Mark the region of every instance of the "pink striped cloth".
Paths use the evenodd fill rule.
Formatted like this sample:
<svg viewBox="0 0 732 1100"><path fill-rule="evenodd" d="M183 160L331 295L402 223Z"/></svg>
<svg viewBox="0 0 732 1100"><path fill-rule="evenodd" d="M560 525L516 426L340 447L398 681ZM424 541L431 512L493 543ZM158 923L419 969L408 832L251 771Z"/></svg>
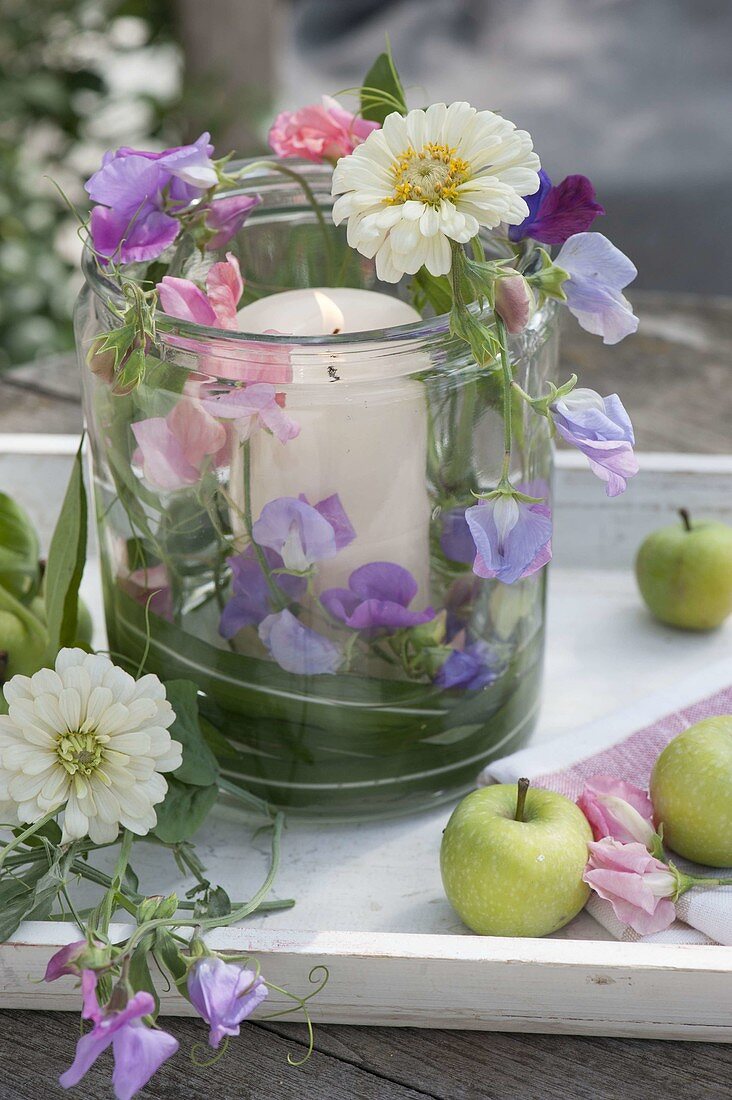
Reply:
<svg viewBox="0 0 732 1100"><path fill-rule="evenodd" d="M595 774L608 774L647 788L653 765L660 751L680 732L704 718L732 713L732 684L721 687L702 697L695 696L702 684L711 686L723 676L728 681L732 665L726 663L665 693L658 693L642 703L555 741L540 743L489 764L479 778L479 784L514 782L521 776L529 777L533 784L559 792L574 800L579 796L586 780ZM610 904L593 894L587 907L592 916L616 938L628 941L732 945L732 886L705 890L697 888L682 896L677 904L677 919L668 930L643 938L617 920ZM714 872L675 857L674 862L683 870L693 874L728 877L732 870ZM633 711L647 716L660 715L634 731L631 724ZM676 702L685 695L689 701L668 713L662 713L663 699Z"/></svg>

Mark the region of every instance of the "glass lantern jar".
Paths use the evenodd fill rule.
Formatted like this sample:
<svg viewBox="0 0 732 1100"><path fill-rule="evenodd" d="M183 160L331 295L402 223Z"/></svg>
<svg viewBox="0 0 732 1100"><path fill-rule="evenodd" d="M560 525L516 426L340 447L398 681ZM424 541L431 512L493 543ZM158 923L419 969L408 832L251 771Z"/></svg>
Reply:
<svg viewBox="0 0 732 1100"><path fill-rule="evenodd" d="M390 294L384 315L421 295L419 286L379 284L372 263L353 251L330 221L330 169L298 164L299 181L274 167L256 169L239 190L262 198L228 250L237 256L245 282L240 325L266 300L260 332L217 329L159 314L139 385L121 387L97 338L120 324L121 289L88 257L75 319L91 453L109 646L116 659L168 679L187 678L198 684L204 729L226 779L289 811L331 820L408 813L468 790L483 764L526 743L539 706L544 630L545 569L510 586L480 578L471 571L475 553L464 512L499 481L503 456L501 372L477 368L466 345L451 337L447 314L361 331L344 331L333 287ZM512 483L535 495L549 495L553 449L546 422L515 401ZM535 394L556 371L556 309L548 304L511 345L515 376L522 388ZM300 288L321 288L325 335L292 336L290 301L268 297ZM171 256L167 274L198 280L222 254L202 254L187 243Z"/></svg>

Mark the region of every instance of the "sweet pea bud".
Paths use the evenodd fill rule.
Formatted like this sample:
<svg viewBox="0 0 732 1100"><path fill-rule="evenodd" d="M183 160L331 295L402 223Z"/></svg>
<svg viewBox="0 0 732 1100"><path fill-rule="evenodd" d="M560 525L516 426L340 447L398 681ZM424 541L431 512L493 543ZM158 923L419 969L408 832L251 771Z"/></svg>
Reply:
<svg viewBox="0 0 732 1100"><path fill-rule="evenodd" d="M525 278L520 273L512 272L498 278L495 284L495 293L494 306L496 313L502 318L508 334L517 334L522 332L529 320L533 307L533 294Z"/></svg>
<svg viewBox="0 0 732 1100"><path fill-rule="evenodd" d="M534 291L542 298L551 298L561 301L566 301L566 294L563 288L563 284L569 277L569 273L554 263L546 250L539 248L540 265L539 269L527 277L527 281Z"/></svg>
<svg viewBox="0 0 732 1100"><path fill-rule="evenodd" d="M617 824L622 826L633 839L650 849L654 846L656 834L652 824L647 820L632 806L622 798L611 795L598 795L597 799L613 817Z"/></svg>
<svg viewBox="0 0 732 1100"><path fill-rule="evenodd" d="M174 916L178 908L178 899L176 893L172 893L166 897L159 895L148 896L139 904L137 912L138 920L140 924L157 919L165 919Z"/></svg>
<svg viewBox="0 0 732 1100"><path fill-rule="evenodd" d="M111 945L94 940L90 941L81 940L65 946L55 953L48 962L43 981L51 982L65 975L79 976L83 970L91 970L96 971L108 967L110 963L112 950Z"/></svg>

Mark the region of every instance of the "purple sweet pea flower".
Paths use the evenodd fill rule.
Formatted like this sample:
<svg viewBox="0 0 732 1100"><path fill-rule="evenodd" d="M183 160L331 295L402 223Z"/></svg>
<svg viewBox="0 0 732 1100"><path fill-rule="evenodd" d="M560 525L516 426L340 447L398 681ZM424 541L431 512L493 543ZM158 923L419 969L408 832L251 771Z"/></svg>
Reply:
<svg viewBox="0 0 732 1100"><path fill-rule="evenodd" d="M83 1018L93 1020L94 1028L78 1040L74 1064L58 1079L63 1088L68 1088L77 1085L99 1056L109 1045L113 1045L115 1066L112 1081L117 1100L128 1100L147 1083L160 1066L177 1051L179 1043L164 1031L144 1025L141 1018L154 1012L155 1000L147 991L136 992L122 1009L117 1011L100 1007L96 995L97 978L93 971L86 970L82 972Z"/></svg>
<svg viewBox="0 0 732 1100"><path fill-rule="evenodd" d="M182 209L217 182L216 170L211 158L212 149L207 132L191 145L171 148L159 153L139 151L124 147L105 155L102 166L86 183L86 189L92 201L98 204L91 213L91 234L95 250L100 256L117 259L123 263L153 260L176 238L181 224L171 214Z"/></svg>
<svg viewBox="0 0 732 1100"><path fill-rule="evenodd" d="M206 214L205 222L206 228L216 233L206 244L207 250L215 250L225 247L228 243L240 230L253 208L261 203L261 197L257 195L232 195L217 199L210 206Z"/></svg>
<svg viewBox="0 0 732 1100"><path fill-rule="evenodd" d="M530 213L521 224L509 228L509 238L516 242L528 237L545 244L562 244L573 235L588 230L597 216L604 215L605 209L596 201L595 190L590 180L585 175L569 175L559 184L554 186L544 169L539 171L540 185L538 191L525 198Z"/></svg>
<svg viewBox="0 0 732 1100"><path fill-rule="evenodd" d="M258 631L260 639L276 662L286 671L305 676L335 673L343 660L340 648L333 642L304 625L287 609L266 617L261 623Z"/></svg>
<svg viewBox="0 0 732 1100"><path fill-rule="evenodd" d="M268 991L263 979L251 971L217 957L205 956L196 961L188 976L187 989L191 1002L210 1027L209 1045L216 1050L225 1036L239 1036L241 1023L267 998Z"/></svg>
<svg viewBox="0 0 732 1100"><path fill-rule="evenodd" d="M569 277L563 284L567 306L585 330L602 337L605 344L615 344L638 329L638 318L633 314L631 305L621 292L637 276L637 270L631 261L602 234L582 232L574 235L568 239L555 259L555 265L567 272Z"/></svg>
<svg viewBox="0 0 732 1100"><path fill-rule="evenodd" d="M278 395L274 386L268 383L260 382L244 387L228 388L220 392L208 391L212 394L202 401L203 408L216 417L232 420L235 431L241 441L248 440L259 425L272 433L283 445L300 434L300 425L285 413L280 402L282 395Z"/></svg>
<svg viewBox="0 0 732 1100"><path fill-rule="evenodd" d="M475 557L475 545L465 517L465 507L456 507L445 512L442 517L442 531L440 537L440 545L445 557L452 561L471 565Z"/></svg>
<svg viewBox="0 0 732 1100"><path fill-rule="evenodd" d="M417 626L432 620L435 616L434 608L429 607L419 612L409 610L409 605L417 594L418 588L417 582L409 571L398 564L386 562L375 562L359 567L349 576L349 588L335 588L324 591L321 596L321 603L331 615L355 630L372 630L382 628L392 631Z"/></svg>
<svg viewBox="0 0 732 1100"><path fill-rule="evenodd" d="M473 691L482 689L497 678L504 663L485 641L479 640L460 649L456 649L450 654L435 677L435 684L445 689L460 688Z"/></svg>
<svg viewBox="0 0 732 1100"><path fill-rule="evenodd" d="M303 496L278 498L265 505L258 520L253 525L252 536L257 544L272 549L282 557L285 568L300 572L306 572L314 562L331 558L355 538L355 533L337 495L335 494L312 507Z"/></svg>
<svg viewBox="0 0 732 1100"><path fill-rule="evenodd" d="M556 429L565 441L578 448L588 459L592 472L606 483L606 493L610 498L625 492L628 479L638 473L639 463L633 451L634 437L632 424L624 407L616 393L604 398L594 390L581 388L570 391L568 395L552 404L550 409Z"/></svg>
<svg viewBox="0 0 732 1100"><path fill-rule="evenodd" d="M219 632L225 639L230 639L247 626L258 626L273 610L271 603L272 593L264 572L253 547L249 546L242 554L227 560L232 572L232 597L224 607L219 624ZM273 571L283 568L282 558L271 549L262 548L273 583L291 600L296 600L306 591L307 583L306 578Z"/></svg>
<svg viewBox="0 0 732 1100"><path fill-rule="evenodd" d="M528 504L506 494L493 499L484 501L466 510L465 516L475 543L476 554L472 570L480 577L496 579L508 585L539 570L551 559L552 524L550 507L543 503Z"/></svg>
<svg viewBox="0 0 732 1100"><path fill-rule="evenodd" d="M79 975L81 971L78 963L80 957L88 948L87 940L83 939L69 944L61 948L49 959L43 980L47 982L56 981L60 976L71 975Z"/></svg>

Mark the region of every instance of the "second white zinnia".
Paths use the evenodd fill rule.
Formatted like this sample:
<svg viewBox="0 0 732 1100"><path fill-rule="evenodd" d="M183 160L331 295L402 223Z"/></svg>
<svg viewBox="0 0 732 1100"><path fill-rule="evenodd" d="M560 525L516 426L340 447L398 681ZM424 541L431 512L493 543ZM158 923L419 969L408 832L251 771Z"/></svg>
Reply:
<svg viewBox="0 0 732 1100"><path fill-rule="evenodd" d="M338 160L333 175L332 192L338 196L332 210L335 224L348 220L348 244L375 261L378 278L395 283L405 274L414 274L423 266L435 276L449 273L452 264L450 240L464 244L475 236L481 227L494 228L501 223L519 224L530 212L522 196L538 191L540 162L528 133L491 111L478 111L465 102L441 104L410 111L405 117L395 112L351 154Z"/></svg>
<svg viewBox="0 0 732 1100"><path fill-rule="evenodd" d="M167 782L161 773L176 770L182 763L182 747L167 731L176 718L159 678L149 674L137 680L102 655L88 654L79 649L61 649L53 669L43 669L31 677L16 675L3 687L9 714L0 716L0 800L14 805L19 822L33 822L65 803L63 842L88 836L96 843L113 842L121 825L142 836L156 825L155 805L163 800L167 792Z"/></svg>

